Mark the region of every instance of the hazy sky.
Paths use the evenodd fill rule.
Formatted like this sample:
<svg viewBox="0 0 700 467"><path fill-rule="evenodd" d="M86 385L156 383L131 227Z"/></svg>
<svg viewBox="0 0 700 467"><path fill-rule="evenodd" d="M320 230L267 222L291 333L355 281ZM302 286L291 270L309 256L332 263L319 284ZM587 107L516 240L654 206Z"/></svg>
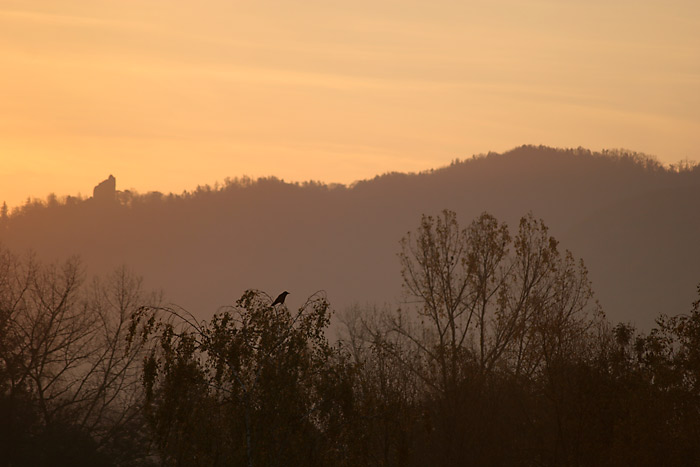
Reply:
<svg viewBox="0 0 700 467"><path fill-rule="evenodd" d="M388 171L415 171L444 165L454 158L531 143L562 147L627 148L655 155L664 163L700 157L700 2L696 0L483 0L303 0L0 0L0 198L15 206L28 196L91 194L92 187L111 173L117 177L117 189L180 191L229 177L273 175L289 180L352 181Z"/></svg>

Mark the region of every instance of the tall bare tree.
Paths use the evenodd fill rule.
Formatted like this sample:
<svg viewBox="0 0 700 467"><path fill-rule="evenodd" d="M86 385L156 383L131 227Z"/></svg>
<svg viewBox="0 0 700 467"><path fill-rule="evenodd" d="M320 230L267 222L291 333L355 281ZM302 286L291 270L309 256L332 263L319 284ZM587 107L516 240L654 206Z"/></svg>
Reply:
<svg viewBox="0 0 700 467"><path fill-rule="evenodd" d="M118 269L109 277L86 283L78 258L72 258L59 265L43 265L31 255L21 258L2 248L0 255L0 371L4 380L3 395L9 401L21 394L28 400L36 417L36 423L30 436L36 437L55 426L65 426L89 440L97 452L108 453L120 439L131 438L138 434L142 391L139 381L142 356L137 345L127 351L127 339L131 314L146 303L151 303L142 290L141 280L124 268ZM50 443L43 442L42 449L50 449Z"/></svg>
<svg viewBox="0 0 700 467"><path fill-rule="evenodd" d="M429 361L437 366L443 388L456 384L467 364L474 365L482 372L488 372L499 366L517 374L534 371L555 352L562 352L578 332L583 332L590 313L596 309L585 267L568 252L560 253L556 239L550 236L544 223L528 215L522 218L516 236L511 238L508 227L486 212L476 219L465 229L460 228L454 212L446 210L436 217L423 216L417 230L406 235L401 242L400 258L404 286L409 304L416 304L415 310L424 325L410 330L410 317L404 312L400 320L394 319L394 329L423 350Z"/></svg>

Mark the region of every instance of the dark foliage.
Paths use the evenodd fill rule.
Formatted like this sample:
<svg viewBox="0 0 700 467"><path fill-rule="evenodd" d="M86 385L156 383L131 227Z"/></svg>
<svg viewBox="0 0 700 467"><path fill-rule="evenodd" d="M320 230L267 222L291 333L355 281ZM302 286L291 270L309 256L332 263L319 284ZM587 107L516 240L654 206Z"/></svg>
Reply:
<svg viewBox="0 0 700 467"><path fill-rule="evenodd" d="M454 212L444 210L439 216L423 216L417 229L404 237L399 255L406 299L400 309L349 309L342 317L344 333L335 344L326 338L332 313L324 293L313 295L294 312L261 291L249 290L232 306L224 308L205 323L181 309L146 303L134 278L122 270L106 281L86 286L75 260L51 267L0 250L0 466L59 465L275 466L279 465L484 466L691 466L700 465L700 297L685 314L659 316L649 333L625 323L612 326L599 311L584 264L562 249L543 222L527 214L513 231L486 212L462 229Z"/></svg>

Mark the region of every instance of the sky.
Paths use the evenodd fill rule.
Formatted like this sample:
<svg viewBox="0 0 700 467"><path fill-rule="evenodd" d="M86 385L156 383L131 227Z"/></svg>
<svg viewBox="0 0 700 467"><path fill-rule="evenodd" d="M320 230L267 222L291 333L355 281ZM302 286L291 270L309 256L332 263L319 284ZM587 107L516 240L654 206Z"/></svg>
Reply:
<svg viewBox="0 0 700 467"><path fill-rule="evenodd" d="M447 165L454 159L492 151L501 152L523 144L542 144L555 147L624 148L653 155L665 163L700 159L700 3L696 0L345 0L0 0L0 199L15 207L31 196L91 194L93 186L113 173L121 190L177 192L239 176L276 176L288 181L315 180L348 183L391 171L418 171Z"/></svg>

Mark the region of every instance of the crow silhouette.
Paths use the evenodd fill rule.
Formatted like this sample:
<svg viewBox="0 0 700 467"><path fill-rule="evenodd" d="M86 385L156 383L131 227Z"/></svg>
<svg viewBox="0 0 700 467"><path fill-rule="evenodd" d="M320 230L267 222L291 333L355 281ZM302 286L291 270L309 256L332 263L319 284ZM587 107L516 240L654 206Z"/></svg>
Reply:
<svg viewBox="0 0 700 467"><path fill-rule="evenodd" d="M284 304L286 297L289 293L290 292L284 291L275 299L271 305L272 306L274 306L278 304Z"/></svg>

